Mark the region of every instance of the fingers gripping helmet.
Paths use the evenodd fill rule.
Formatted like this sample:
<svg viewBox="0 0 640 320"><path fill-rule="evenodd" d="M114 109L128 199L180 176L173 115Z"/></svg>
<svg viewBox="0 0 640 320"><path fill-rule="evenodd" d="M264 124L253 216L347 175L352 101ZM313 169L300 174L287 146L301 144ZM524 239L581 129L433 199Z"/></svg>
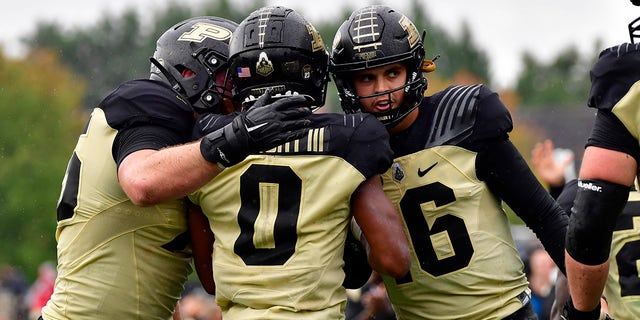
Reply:
<svg viewBox="0 0 640 320"><path fill-rule="evenodd" d="M150 79L167 82L177 91L188 99L195 111L200 112L214 112L218 113L222 112L224 98L230 101L231 94L226 82L228 52L230 39L237 26L235 22L218 17L202 16L185 20L171 27L159 37L154 55L150 58L151 62Z"/></svg>
<svg viewBox="0 0 640 320"><path fill-rule="evenodd" d="M275 98L282 96L297 94L304 94L313 99L312 105L320 107L324 104L328 80L328 54L321 37L316 28L294 10L280 6L268 6L254 11L240 23L231 40L230 47L229 68L234 86L233 93L236 100L242 101L243 107L249 106L266 90L271 88Z"/></svg>
<svg viewBox="0 0 640 320"><path fill-rule="evenodd" d="M404 63L407 69L407 78L405 84L398 88L368 96L388 95L392 92L399 90L405 90L405 96L403 105L385 112L375 113L379 120L389 127L395 125L420 103L428 82L421 72L425 53L422 40L414 24L405 16L387 6L374 5L365 7L354 12L339 28L334 38L330 63L331 73L336 85L343 110L347 113L354 113L362 109L360 102L361 97L356 93L352 80L354 73L361 70L397 63Z"/></svg>

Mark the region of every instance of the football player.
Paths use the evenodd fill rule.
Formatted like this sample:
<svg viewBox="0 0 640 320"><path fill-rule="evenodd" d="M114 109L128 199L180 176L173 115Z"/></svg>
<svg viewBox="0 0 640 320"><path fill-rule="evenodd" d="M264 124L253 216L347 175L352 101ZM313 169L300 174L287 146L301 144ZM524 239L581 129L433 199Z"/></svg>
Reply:
<svg viewBox="0 0 640 320"><path fill-rule="evenodd" d="M127 81L116 88L94 109L84 130L80 136L67 168L57 209L58 274L53 295L42 311L42 319L167 319L171 317L191 269L191 252L187 227L187 202L185 196L194 187L183 188L190 176L172 173L175 168L167 165L148 171L141 169L152 159L170 160L174 164L186 162L187 154L166 154L164 147L190 142L194 122L194 112L223 112L223 101L229 94L226 82L228 44L237 23L216 17L197 17L178 23L160 36L153 59L150 78ZM278 144L295 134L297 127L307 122L282 120L281 106L263 106L248 111L237 117L237 121L191 145L195 151L188 157L196 160L211 177L222 170L218 164L228 166L240 160L250 152ZM156 205L140 207L149 201L146 194L137 195L128 191L145 184L163 195L152 200L164 199ZM286 118L305 115L311 112L296 108L287 111ZM274 119L282 127L262 125ZM174 188L170 197L163 190ZM161 151L166 156L156 158ZM257 128L249 133L247 128Z"/></svg>
<svg viewBox="0 0 640 320"><path fill-rule="evenodd" d="M213 253L213 275L216 285L216 299L226 319L345 319L346 291L344 287L343 254L347 234L352 231L358 240L366 240L371 266L377 271L395 279L405 275L409 265L409 252L407 239L402 229L399 216L382 190L380 174L390 166L392 157L385 128L371 115L313 114L305 118L310 122L308 135L262 153L254 153L238 164L228 168L189 198L208 216L215 239ZM320 34L309 22L292 9L280 6L267 6L254 11L240 23L231 40L229 66L232 77L234 97L246 107L264 102L264 91L271 91L274 104L290 97L304 97L315 110L324 104L328 79L328 54ZM351 223L353 216L358 224Z"/></svg>
<svg viewBox="0 0 640 320"><path fill-rule="evenodd" d="M634 43L638 28L636 19L629 27L631 42L611 47L602 51L590 72L591 86L587 107L596 108L597 112L593 128L587 143L578 178L576 194L566 238L566 257L567 275L571 298L563 311L563 316L567 319L597 319L603 316L600 305L600 297L607 281L611 260L612 237L620 221L625 220L626 228L632 228L628 224L629 218L621 215L629 197L629 193L638 173L638 165L640 157L638 110L638 104L640 100L640 44ZM638 271L636 265L638 253L631 242L624 246L622 254L633 260L632 266L620 270L619 252L613 252L620 272L624 272L628 281L621 282L621 294L634 296L638 286Z"/></svg>
<svg viewBox="0 0 640 320"><path fill-rule="evenodd" d="M633 225L633 220L640 215L640 194L636 185L629 194L627 203L617 220L612 234L611 259L604 291L605 300L601 299L603 310L616 319L640 319L640 294L637 289L639 280L636 264L640 254L634 249L640 238L640 231ZM537 144L532 153L532 162L538 174L541 180L549 185L552 190L558 190L558 202L564 208L566 212L570 212L578 189L577 179L571 179L565 186L563 173L568 163L555 160L553 156L553 143L549 141ZM551 319L561 319L560 314L563 306L569 298L569 291L566 277L560 276L556 282L556 297L552 311ZM601 312L603 318L605 314Z"/></svg>
<svg viewBox="0 0 640 320"><path fill-rule="evenodd" d="M393 165L383 176L383 188L401 214L410 241L412 258L410 272L400 280L383 275L387 291L399 319L536 319L530 303L530 292L520 256L512 237L509 220L502 206L503 200L534 231L559 267L563 268L564 237L568 218L535 177L521 155L508 138L513 125L510 114L495 92L483 85L452 86L431 96L423 97L428 82L422 73L436 69L432 61L424 60L423 38L409 18L388 6L368 6L353 12L337 31L332 48L331 69L344 112L355 115L368 113L376 116L388 129L394 156Z"/></svg>

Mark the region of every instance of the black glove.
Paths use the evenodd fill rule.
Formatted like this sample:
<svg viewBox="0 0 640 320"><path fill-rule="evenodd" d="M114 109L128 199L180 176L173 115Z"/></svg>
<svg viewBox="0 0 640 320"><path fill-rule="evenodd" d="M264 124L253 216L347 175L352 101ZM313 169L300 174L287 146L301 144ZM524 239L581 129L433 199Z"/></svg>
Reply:
<svg viewBox="0 0 640 320"><path fill-rule="evenodd" d="M563 308L561 316L561 319L566 320L614 320L608 314L601 312L601 308L599 304L596 309L587 312L583 312L578 310L574 307L571 299L568 299Z"/></svg>
<svg viewBox="0 0 640 320"><path fill-rule="evenodd" d="M366 250L360 240L356 239L352 232L348 231L345 246L343 258L344 262L343 270L345 274L345 278L342 285L347 289L356 289L365 285L369 279L373 270L368 263L368 259Z"/></svg>
<svg viewBox="0 0 640 320"><path fill-rule="evenodd" d="M289 141L302 137L309 130L305 127L311 122L303 118L311 113L310 100L302 95L280 98L270 103L271 91L267 90L262 96L258 98L253 106L247 110L242 112L229 124L203 137L200 144L200 149L204 158L213 163L218 163L226 168L243 160L250 154L271 149Z"/></svg>

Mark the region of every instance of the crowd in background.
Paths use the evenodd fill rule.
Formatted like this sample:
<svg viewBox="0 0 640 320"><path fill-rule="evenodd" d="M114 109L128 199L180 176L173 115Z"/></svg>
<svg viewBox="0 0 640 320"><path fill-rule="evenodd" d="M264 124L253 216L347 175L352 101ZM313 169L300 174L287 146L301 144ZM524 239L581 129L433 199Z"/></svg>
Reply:
<svg viewBox="0 0 640 320"><path fill-rule="evenodd" d="M56 276L55 264L47 261L42 263L38 269L38 275L36 279L32 284L28 282L20 269L10 265L4 265L0 266L0 320L34 320L39 317L41 308L45 305L52 293Z"/></svg>

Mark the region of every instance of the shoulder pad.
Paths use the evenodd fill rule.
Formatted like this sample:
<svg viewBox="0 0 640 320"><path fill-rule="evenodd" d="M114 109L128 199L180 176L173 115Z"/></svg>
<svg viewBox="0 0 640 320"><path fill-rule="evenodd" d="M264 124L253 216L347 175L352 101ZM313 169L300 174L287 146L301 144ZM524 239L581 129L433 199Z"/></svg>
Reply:
<svg viewBox="0 0 640 320"><path fill-rule="evenodd" d="M479 96L481 84L467 86L452 86L444 90L441 98L437 106L431 126L428 131L429 135L425 147L429 147L446 144L456 144L471 135L476 120L478 95Z"/></svg>
<svg viewBox="0 0 640 320"><path fill-rule="evenodd" d="M615 104L629 91L630 87L640 79L640 44L634 44L626 43L605 49L600 53L599 58L590 71L591 83L592 83L588 101L588 106L592 108L603 109L612 109Z"/></svg>

